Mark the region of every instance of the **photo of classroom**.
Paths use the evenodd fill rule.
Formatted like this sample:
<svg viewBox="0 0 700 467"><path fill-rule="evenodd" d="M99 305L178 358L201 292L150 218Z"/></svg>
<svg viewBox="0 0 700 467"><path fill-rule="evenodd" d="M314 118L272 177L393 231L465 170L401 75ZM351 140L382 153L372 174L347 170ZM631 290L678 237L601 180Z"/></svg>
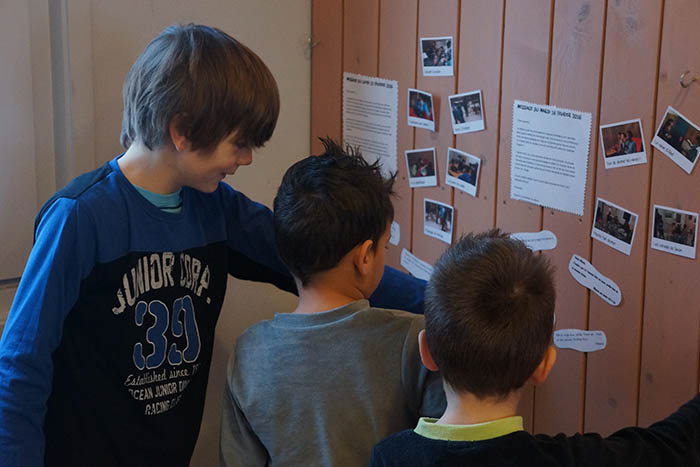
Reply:
<svg viewBox="0 0 700 467"><path fill-rule="evenodd" d="M425 151L407 152L406 154L410 177L422 177L435 176L434 150L427 150Z"/></svg>
<svg viewBox="0 0 700 467"><path fill-rule="evenodd" d="M426 120L433 121L433 104L432 97L428 94L415 91L409 91L409 116Z"/></svg>
<svg viewBox="0 0 700 467"><path fill-rule="evenodd" d="M442 38L438 39L421 39L422 57L423 67L437 67L452 66L452 38Z"/></svg>
<svg viewBox="0 0 700 467"><path fill-rule="evenodd" d="M685 157L689 162L694 163L700 150L700 130L691 123L671 110L665 114L664 122L656 135L665 141L677 152Z"/></svg>
<svg viewBox="0 0 700 467"><path fill-rule="evenodd" d="M641 128L639 122L635 122L627 123L615 126L609 126L601 129L602 137L602 142L605 152L605 157L613 157L622 155L639 153L644 151L644 145L641 133Z"/></svg>
<svg viewBox="0 0 700 467"><path fill-rule="evenodd" d="M453 209L444 205L425 200L425 224L426 228L437 228L443 232L450 233L452 230L452 217Z"/></svg>
<svg viewBox="0 0 700 467"><path fill-rule="evenodd" d="M609 204L599 199L597 205L594 223L595 228L628 244L631 244L638 217L629 212Z"/></svg>
<svg viewBox="0 0 700 467"><path fill-rule="evenodd" d="M468 94L450 98L450 105L452 114L455 124L461 124L469 122L481 120L482 119L481 102L481 94L478 92Z"/></svg>
<svg viewBox="0 0 700 467"><path fill-rule="evenodd" d="M695 232L697 228L697 216L657 207L654 213L653 236L659 239L691 247L695 247Z"/></svg>
<svg viewBox="0 0 700 467"><path fill-rule="evenodd" d="M448 165L448 175L471 185L475 185L477 180L477 176L479 168L479 161L478 159L463 155L451 149L448 149L449 158Z"/></svg>

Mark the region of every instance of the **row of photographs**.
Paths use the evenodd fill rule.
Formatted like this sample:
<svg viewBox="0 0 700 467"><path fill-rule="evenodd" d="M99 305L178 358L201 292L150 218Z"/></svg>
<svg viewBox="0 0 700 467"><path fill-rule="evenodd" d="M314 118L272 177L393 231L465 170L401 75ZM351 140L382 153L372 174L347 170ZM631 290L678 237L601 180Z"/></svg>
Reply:
<svg viewBox="0 0 700 467"><path fill-rule="evenodd" d="M690 175L697 161L700 150L700 128L675 109L669 105L651 144L667 156ZM647 158L641 119L636 119L600 126L600 137L606 169L647 163ZM485 130L481 90L470 92L449 96L453 134L459 134ZM415 89L408 88L408 125L429 130L435 132L435 115L432 94Z"/></svg>
<svg viewBox="0 0 700 467"><path fill-rule="evenodd" d="M651 231L651 248L689 258L694 259L696 255L698 213L692 212L654 204ZM630 254L638 224L638 215L604 199L597 198L591 237L625 254ZM441 202L424 198L424 234L451 244L453 236L454 207Z"/></svg>
<svg viewBox="0 0 700 467"><path fill-rule="evenodd" d="M459 189L472 196L476 196L481 159L475 156L453 148L448 148L446 167L446 184ZM405 156L410 188L437 186L436 152L434 148L407 150Z"/></svg>
<svg viewBox="0 0 700 467"><path fill-rule="evenodd" d="M460 94L448 96L453 133L460 134L485 130L481 90L477 90ZM435 131L436 121L432 94L417 89L409 88L407 106L408 125L419 128Z"/></svg>

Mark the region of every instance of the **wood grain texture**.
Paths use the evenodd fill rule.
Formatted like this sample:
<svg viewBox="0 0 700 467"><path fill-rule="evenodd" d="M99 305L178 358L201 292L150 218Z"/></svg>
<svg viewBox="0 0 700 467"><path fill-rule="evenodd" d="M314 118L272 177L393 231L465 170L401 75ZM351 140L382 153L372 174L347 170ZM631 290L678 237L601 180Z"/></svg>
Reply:
<svg viewBox="0 0 700 467"><path fill-rule="evenodd" d="M640 389L639 424L645 425L667 415L696 393L698 389L700 310L697 305L700 300L698 281L700 273L700 262L651 249L646 238L647 255ZM700 124L700 89L696 83L687 89L681 88L678 80L681 73L691 69L696 76L700 70L700 56L696 53L688 53L688 46L700 40L700 31L695 27L700 13L700 3L690 0L664 2L663 27L660 54L659 75L654 132L669 104L696 124ZM700 186L697 167L689 176L664 154L654 149L653 156L650 215L653 203L694 212L700 211Z"/></svg>
<svg viewBox="0 0 700 467"><path fill-rule="evenodd" d="M545 253L556 269L555 278L558 287L557 292L556 312L557 318L556 328L561 329L571 328L586 329L588 318L588 305L589 291L577 283L568 271L568 264L573 254L590 259L590 229L593 207L592 197L596 163L596 153L594 149L597 141L598 99L605 11L602 3L586 0L573 0L555 3L549 104L554 106L592 113L592 124L586 176L584 214L580 216L544 208L543 229L553 231L558 237L557 247ZM539 432L551 432L557 430L572 433L582 430L585 381L585 354L570 350L559 350L557 363L547 382L536 390L534 431Z"/></svg>
<svg viewBox="0 0 700 467"><path fill-rule="evenodd" d="M399 224L401 230L400 243L396 246L391 245L387 254L387 263L396 268L403 269L400 265L400 256L403 249L411 250L413 190L409 187L404 154L406 150L413 148L415 128L408 126L406 117L407 101L406 89L415 86L417 30L418 0L382 0L380 14L379 67L379 77L395 80L399 82L397 141L397 176L394 188L396 194L394 198L394 221ZM396 11L401 11L402 15L397 15Z"/></svg>
<svg viewBox="0 0 700 467"><path fill-rule="evenodd" d="M592 294L589 311L589 329L605 329L608 341L607 350L589 354L587 362L584 430L608 434L624 426L636 425L637 419L641 331L648 232L648 211L651 163L611 169L605 169L603 149L600 142L591 150L597 157L595 196L614 203L638 215L638 220L630 256L623 254L597 241L592 242L591 261L601 271L610 275L623 292L623 300L619 307L612 307ZM637 118L641 118L648 158L651 158L650 144L654 130L654 99L640 99L640 96L654 96L656 87L657 54L649 52L659 50L661 1L656 0L608 2L600 111L600 124L605 125Z"/></svg>
<svg viewBox="0 0 700 467"><path fill-rule="evenodd" d="M551 20L553 8L553 3L549 0L539 0L528 2L506 2L503 48L501 85L500 130L498 153L498 161L496 225L507 232L531 232L540 231L542 224L542 208L538 206L510 198L511 136L512 132L513 103L515 99L542 104L548 103L548 94ZM521 401L519 412L524 418L525 428L531 431L533 427L534 393L532 386L528 386Z"/></svg>
<svg viewBox="0 0 700 467"><path fill-rule="evenodd" d="M316 154L322 152L322 145L317 138L329 136L339 141L341 137L341 116L342 96L341 92L343 63L343 0L312 1L312 28L313 40L319 43L312 49L311 82L311 133L310 137L311 153Z"/></svg>
<svg viewBox="0 0 700 467"><path fill-rule="evenodd" d="M504 4L502 0L486 2L475 0L463 0L461 5L460 26L460 37L458 45L458 62L459 66L457 94L478 90L482 91L482 102L485 130L456 136L456 148L479 157L481 162L476 198L458 189L454 189L454 204L460 215L460 221L457 226L457 234L466 232L487 230L495 226L495 212L498 160L498 146L501 58Z"/></svg>

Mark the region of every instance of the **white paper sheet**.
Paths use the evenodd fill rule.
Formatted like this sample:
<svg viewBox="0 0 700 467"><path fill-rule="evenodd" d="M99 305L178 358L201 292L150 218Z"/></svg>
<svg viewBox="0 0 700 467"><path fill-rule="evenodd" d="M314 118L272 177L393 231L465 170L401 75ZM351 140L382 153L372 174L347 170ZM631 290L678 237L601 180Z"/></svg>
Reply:
<svg viewBox="0 0 700 467"><path fill-rule="evenodd" d="M539 232L530 232L514 233L509 236L523 241L527 247L534 251L546 250L550 250L555 248L557 244L557 236L552 232L547 230L543 230Z"/></svg>
<svg viewBox="0 0 700 467"><path fill-rule="evenodd" d="M615 282L603 275L589 262L580 256L573 254L568 267L571 274L575 280L585 287L591 290L612 306L618 306L621 301L621 291Z"/></svg>
<svg viewBox="0 0 700 467"><path fill-rule="evenodd" d="M418 258L406 249L403 249L401 255L400 264L415 277L425 280L429 280L433 270L433 266L426 262Z"/></svg>
<svg viewBox="0 0 700 467"><path fill-rule="evenodd" d="M592 352L605 349L607 342L606 334L600 330L592 330L592 331L576 329L562 329L554 332L554 343L556 347L564 349L571 349L583 352Z"/></svg>
<svg viewBox="0 0 700 467"><path fill-rule="evenodd" d="M390 235L389 243L396 246L399 244L400 240L400 226L397 222L393 221L392 220Z"/></svg>
<svg viewBox="0 0 700 467"><path fill-rule="evenodd" d="M343 130L343 143L359 147L365 159L371 163L379 159L385 176L397 171L397 133L398 111L398 81L365 76L344 72L343 77L343 110L342 114Z"/></svg>
<svg viewBox="0 0 700 467"><path fill-rule="evenodd" d="M580 215L584 212L585 185L590 141L591 113L576 111L515 100L513 106L513 116L511 158L511 198Z"/></svg>

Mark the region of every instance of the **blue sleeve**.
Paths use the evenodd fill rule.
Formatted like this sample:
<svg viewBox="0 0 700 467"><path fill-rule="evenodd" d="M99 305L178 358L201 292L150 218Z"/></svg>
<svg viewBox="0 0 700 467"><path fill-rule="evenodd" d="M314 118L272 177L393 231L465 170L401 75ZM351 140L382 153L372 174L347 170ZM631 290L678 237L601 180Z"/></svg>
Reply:
<svg viewBox="0 0 700 467"><path fill-rule="evenodd" d="M47 402L51 389L53 367L52 354L61 342L63 323L68 312L77 299L81 278L85 272L83 266L94 251L89 241L82 241L77 233L81 227L79 210L74 200L60 198L49 207L40 221L35 236L35 242L16 293L0 343L0 454L3 466L26 466L43 465L45 440L43 430Z"/></svg>
<svg viewBox="0 0 700 467"><path fill-rule="evenodd" d="M402 310L418 314L423 314L424 297L426 281L419 279L397 270L389 266L385 266L384 274L378 287L370 298L370 303L372 307L395 309Z"/></svg>
<svg viewBox="0 0 700 467"><path fill-rule="evenodd" d="M296 288L288 270L279 258L275 244L274 235L273 215L271 210L262 204L252 201L244 195L225 184L227 203L228 240L231 251L231 260L228 271L237 278L271 283L284 290L296 293ZM370 302L373 307L396 309L422 314L423 310L424 291L426 282L399 271L386 265L383 277L377 289L370 298Z"/></svg>

